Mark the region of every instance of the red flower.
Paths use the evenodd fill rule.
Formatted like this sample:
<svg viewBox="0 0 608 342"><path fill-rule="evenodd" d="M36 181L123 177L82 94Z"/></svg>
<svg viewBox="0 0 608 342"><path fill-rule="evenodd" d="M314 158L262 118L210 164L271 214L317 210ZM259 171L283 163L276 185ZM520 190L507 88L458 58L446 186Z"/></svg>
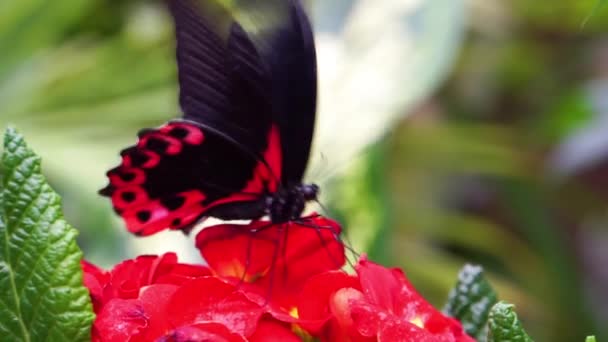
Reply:
<svg viewBox="0 0 608 342"><path fill-rule="evenodd" d="M289 325L270 319L264 319L258 323L258 326L255 333L249 339L250 342L300 342L303 340L292 331Z"/></svg>
<svg viewBox="0 0 608 342"><path fill-rule="evenodd" d="M235 286L213 277L205 277L190 282L179 288L173 295L166 311L168 323L172 326L179 326L187 324L206 322L213 322L228 326L232 331L248 337L253 334L256 328L258 321L264 312L259 305L251 301Z"/></svg>
<svg viewBox="0 0 608 342"><path fill-rule="evenodd" d="M358 278L338 273L329 273L312 278L307 282L301 295L298 310L300 318L312 322L323 322L322 329L311 327L324 341L349 340L354 341L397 341L470 342L475 341L465 334L459 322L452 318L445 316L434 308L419 295L400 270L386 268L368 261L364 256L356 267Z"/></svg>
<svg viewBox="0 0 608 342"><path fill-rule="evenodd" d="M351 275L339 270L345 259L344 246L336 238L341 228L333 221L314 215L300 221L275 225L260 220L247 225L224 224L204 229L196 238L197 245L210 267L180 264L173 253L157 256L143 256L120 263L108 272L83 261L84 283L89 289L97 317L93 327L93 342L197 341L256 342L282 341L293 342L315 338L325 341L371 342L376 341L469 342L474 341L465 334L459 322L440 313L421 297L398 269L388 269L362 258L356 267L357 275Z"/></svg>
<svg viewBox="0 0 608 342"><path fill-rule="evenodd" d="M263 310L236 290L233 286L213 277L203 277L188 282L182 286L167 284L157 284L145 286L137 299L122 299L116 298L108 302L98 314L95 323L95 328L97 341L109 342L188 341L247 341L246 337L254 334Z"/></svg>
<svg viewBox="0 0 608 342"><path fill-rule="evenodd" d="M211 323L202 323L180 327L157 339L156 342L197 342L201 341L226 342L248 342L243 336L232 332L222 324L209 322Z"/></svg>
<svg viewBox="0 0 608 342"><path fill-rule="evenodd" d="M110 278L110 274L104 271L98 267L82 259L81 264L83 271L83 280L84 284L89 290L90 296L92 301L94 312L97 313L100 311L104 303L103 296L105 286L108 284Z"/></svg>
<svg viewBox="0 0 608 342"><path fill-rule="evenodd" d="M266 221L255 221L248 225L224 224L206 228L197 235L196 244L209 266L216 275L232 280L236 284L243 286L248 292L258 294L257 298L269 303L277 315L291 311L296 305L297 296L306 280L314 275L341 268L345 260L344 247L337 237L342 230L336 222L315 214L305 218L300 222L288 222L284 224L274 225Z"/></svg>
<svg viewBox="0 0 608 342"><path fill-rule="evenodd" d="M135 259L124 261L116 266L109 272L104 271L96 266L85 261L81 262L84 273L84 283L89 288L96 313L106 303L114 298L129 299L137 298L142 288L148 285L157 284L172 284L179 285L189 280L212 274L207 267L197 265L179 264L175 253L167 253L161 256L154 256L150 255L140 256Z"/></svg>
<svg viewBox="0 0 608 342"><path fill-rule="evenodd" d="M210 275L209 269L203 266L182 264L177 263L177 256L173 253L168 253L161 256L141 256L131 260L127 260L115 266L111 271L107 272L85 261L81 262L84 273L84 283L89 289L95 312L97 317L93 327L93 341L128 341L128 337L135 336L143 331L155 328L157 324L150 321L151 311L162 308L164 304L162 300L181 285L191 280Z"/></svg>
<svg viewBox="0 0 608 342"><path fill-rule="evenodd" d="M210 276L207 267L179 264L174 254L170 253L159 257L145 256L123 262L107 273L89 263L83 261L84 279L94 301L97 315L93 329L93 341L106 342L189 341L269 341L265 336L271 336L278 341L297 341L297 336L291 331L290 326L264 315L265 311L261 306L253 301L236 285L217 277Z"/></svg>

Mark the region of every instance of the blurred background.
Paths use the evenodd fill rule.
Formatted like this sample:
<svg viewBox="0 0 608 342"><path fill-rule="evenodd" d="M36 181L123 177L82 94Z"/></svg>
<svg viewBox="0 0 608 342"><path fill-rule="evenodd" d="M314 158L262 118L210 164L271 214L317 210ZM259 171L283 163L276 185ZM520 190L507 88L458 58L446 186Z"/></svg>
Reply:
<svg viewBox="0 0 608 342"><path fill-rule="evenodd" d="M324 202L347 229L348 241L359 251L366 251L374 261L403 268L419 290L440 308L461 266L469 262L483 265L502 298L516 304L524 324L537 341L581 341L587 333L608 339L608 119L608 7L595 0L563 0L551 3L529 0L319 0L310 2L319 51L320 89L319 119L308 179L323 184ZM105 199L95 194L105 183L104 171L118 163L118 151L134 142L138 129L157 126L179 114L171 22L161 2L148 0L5 0L0 3L0 128L14 124L43 158L45 171L55 188L63 195L67 219L82 232L79 241L88 259L105 266L140 253L179 250L186 261L198 258L186 238L177 233L157 239L140 239L127 235Z"/></svg>

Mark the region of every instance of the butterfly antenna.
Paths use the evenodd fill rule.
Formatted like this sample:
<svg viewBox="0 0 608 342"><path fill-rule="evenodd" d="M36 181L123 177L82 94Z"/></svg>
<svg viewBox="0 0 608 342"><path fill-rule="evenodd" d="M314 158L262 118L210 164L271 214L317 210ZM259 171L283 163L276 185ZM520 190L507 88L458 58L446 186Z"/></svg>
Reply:
<svg viewBox="0 0 608 342"><path fill-rule="evenodd" d="M314 173L310 175L310 178L315 180L322 179L321 177L325 171L327 167L327 158L325 154L321 152L322 153L319 153L320 158L318 159L320 160L317 164L316 162L313 172Z"/></svg>
<svg viewBox="0 0 608 342"><path fill-rule="evenodd" d="M324 213L326 214L330 212L328 208L320 201L317 199L315 199L314 202L317 203L323 212Z"/></svg>

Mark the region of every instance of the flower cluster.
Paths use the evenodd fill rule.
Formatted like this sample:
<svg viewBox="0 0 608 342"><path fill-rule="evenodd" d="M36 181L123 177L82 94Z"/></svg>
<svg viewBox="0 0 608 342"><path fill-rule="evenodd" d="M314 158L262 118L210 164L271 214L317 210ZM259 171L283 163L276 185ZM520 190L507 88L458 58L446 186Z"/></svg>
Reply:
<svg viewBox="0 0 608 342"><path fill-rule="evenodd" d="M93 341L106 342L121 341L307 341L315 339L322 341L474 341L463 332L460 323L436 310L417 293L400 270L387 268L373 263L362 257L355 267L356 275L339 270L345 262L344 247L336 236L341 232L338 223L313 214L300 223L293 222L282 225L273 225L263 221L255 221L248 225L224 224L203 229L196 238L196 245L207 262L207 266L178 263L176 255L171 252L160 256L143 256L122 262L108 272L84 261L85 284L89 289L97 317L93 329Z"/></svg>

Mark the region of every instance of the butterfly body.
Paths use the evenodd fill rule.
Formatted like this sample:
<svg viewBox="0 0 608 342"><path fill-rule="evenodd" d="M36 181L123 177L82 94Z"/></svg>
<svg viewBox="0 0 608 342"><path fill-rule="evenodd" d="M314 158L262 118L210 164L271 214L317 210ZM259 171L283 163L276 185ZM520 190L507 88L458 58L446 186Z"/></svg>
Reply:
<svg viewBox="0 0 608 342"><path fill-rule="evenodd" d="M298 220L301 216L307 202L312 201L317 199L318 187L316 184L299 184L289 188L281 189L270 196L266 198L266 211L272 223L281 223Z"/></svg>

